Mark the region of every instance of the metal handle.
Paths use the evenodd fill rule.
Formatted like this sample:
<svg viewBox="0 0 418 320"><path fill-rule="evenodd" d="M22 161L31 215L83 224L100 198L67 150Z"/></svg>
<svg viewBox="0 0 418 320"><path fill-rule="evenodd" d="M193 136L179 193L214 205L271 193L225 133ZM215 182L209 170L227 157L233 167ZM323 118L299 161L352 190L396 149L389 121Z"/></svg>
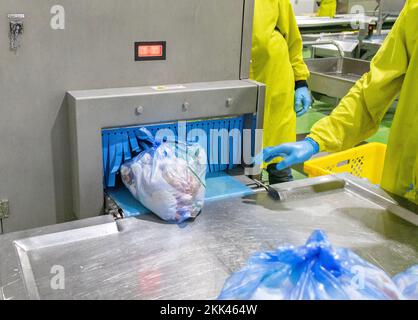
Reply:
<svg viewBox="0 0 418 320"><path fill-rule="evenodd" d="M267 191L269 196L274 200L276 201L280 201L282 198L278 190L277 190L270 186L263 184L262 182L255 179L252 180L258 185L258 186L263 188Z"/></svg>

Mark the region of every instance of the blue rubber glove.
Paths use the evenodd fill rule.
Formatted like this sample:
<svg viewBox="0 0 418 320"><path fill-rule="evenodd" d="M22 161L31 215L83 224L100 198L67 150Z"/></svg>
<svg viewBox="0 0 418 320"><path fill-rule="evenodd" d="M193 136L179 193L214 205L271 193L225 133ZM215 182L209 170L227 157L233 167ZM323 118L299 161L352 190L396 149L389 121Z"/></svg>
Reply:
<svg viewBox="0 0 418 320"><path fill-rule="evenodd" d="M297 117L299 117L305 114L309 109L311 107L313 102L311 94L308 88L309 87L304 86L297 89L296 88L295 95L295 106L294 106Z"/></svg>
<svg viewBox="0 0 418 320"><path fill-rule="evenodd" d="M270 162L279 157L284 158L284 160L277 164L277 170L281 171L296 164L302 163L308 160L313 156L319 152L319 146L317 142L307 137L304 141L297 142L284 144L274 147L270 147L263 150L263 158L266 163Z"/></svg>

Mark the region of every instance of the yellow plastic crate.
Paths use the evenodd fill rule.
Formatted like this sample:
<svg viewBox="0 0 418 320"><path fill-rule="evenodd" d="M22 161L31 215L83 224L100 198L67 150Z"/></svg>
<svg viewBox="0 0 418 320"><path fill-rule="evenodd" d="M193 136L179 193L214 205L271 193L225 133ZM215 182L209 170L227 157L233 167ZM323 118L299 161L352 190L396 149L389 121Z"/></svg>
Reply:
<svg viewBox="0 0 418 320"><path fill-rule="evenodd" d="M370 143L352 149L318 158L316 158L305 163L304 170L309 177L315 177L339 173L350 173L357 177L366 178L374 184L380 184L384 166L387 145L379 143Z"/></svg>

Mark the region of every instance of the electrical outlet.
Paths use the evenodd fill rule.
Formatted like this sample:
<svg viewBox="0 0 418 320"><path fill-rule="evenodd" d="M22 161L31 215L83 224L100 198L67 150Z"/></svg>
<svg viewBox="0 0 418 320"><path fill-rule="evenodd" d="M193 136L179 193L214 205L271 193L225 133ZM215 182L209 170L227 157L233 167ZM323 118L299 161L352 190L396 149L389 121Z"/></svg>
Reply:
<svg viewBox="0 0 418 320"><path fill-rule="evenodd" d="M7 200L0 200L0 219L4 219L9 217L9 201Z"/></svg>

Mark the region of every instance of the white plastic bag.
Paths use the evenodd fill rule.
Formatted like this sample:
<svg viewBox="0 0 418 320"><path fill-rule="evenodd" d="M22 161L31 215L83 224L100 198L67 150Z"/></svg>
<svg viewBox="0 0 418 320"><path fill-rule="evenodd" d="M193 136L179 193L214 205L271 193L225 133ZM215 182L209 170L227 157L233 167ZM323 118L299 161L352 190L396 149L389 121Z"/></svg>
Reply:
<svg viewBox="0 0 418 320"><path fill-rule="evenodd" d="M136 158L122 165L121 170L122 181L136 199L141 202L144 206L157 215L162 219L166 221L180 223L188 219L197 217L203 208L205 195L205 186L206 164L207 160L205 151L199 144L184 144L169 142L163 143L155 143L152 147L138 155Z"/></svg>

